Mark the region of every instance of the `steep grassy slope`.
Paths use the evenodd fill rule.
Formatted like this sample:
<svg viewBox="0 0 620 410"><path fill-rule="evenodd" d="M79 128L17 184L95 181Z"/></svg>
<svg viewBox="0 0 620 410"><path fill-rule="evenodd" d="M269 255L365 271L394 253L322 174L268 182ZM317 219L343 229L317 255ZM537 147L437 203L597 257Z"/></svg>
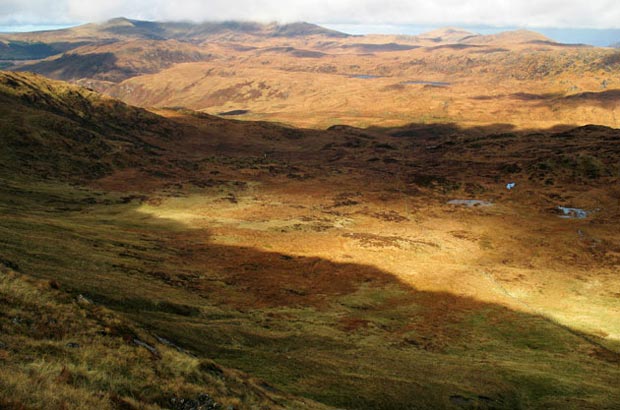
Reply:
<svg viewBox="0 0 620 410"><path fill-rule="evenodd" d="M4 409L146 409L285 408L322 408L321 406L303 403L274 393L267 385L242 373L223 368L211 361L197 358L156 335L146 333L118 315L80 296L72 297L61 289L55 281L34 280L2 265L0 269L0 328L2 332L0 339L0 406Z"/></svg>
<svg viewBox="0 0 620 410"><path fill-rule="evenodd" d="M619 400L618 254L618 132L602 126L518 134L501 127L465 129L454 126L417 126L395 129L337 127L325 132L292 129L271 124L230 121L184 110L159 110L165 118L94 95L86 90L32 76L6 74L2 91L3 133L2 156L10 159L0 179L0 257L3 273L0 359L8 370L0 404L39 408L46 399L58 408L82 401L112 408L171 408L171 398L197 398L201 392L233 408L320 408L324 406L352 409L473 408L614 408ZM105 167L100 174L57 171L54 158L76 157L91 144L74 139L72 130L93 133L123 161L96 154L90 160ZM19 136L48 129L31 119L48 116L65 120L67 129L50 131L39 145L18 146ZM557 205L592 211L584 220L559 218ZM469 208L445 204L450 199L481 199L495 205ZM23 175L30 154L41 165ZM76 92L83 106L76 113L71 102ZM253 379L227 368L239 369L265 381ZM508 181L518 182L515 191L504 188ZM62 398L50 399L50 391L62 392Z"/></svg>

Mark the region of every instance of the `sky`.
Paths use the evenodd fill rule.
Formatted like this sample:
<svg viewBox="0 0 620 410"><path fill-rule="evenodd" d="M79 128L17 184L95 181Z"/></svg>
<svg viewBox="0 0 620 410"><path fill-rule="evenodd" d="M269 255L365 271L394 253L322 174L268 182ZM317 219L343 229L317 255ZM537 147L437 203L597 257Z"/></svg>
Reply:
<svg viewBox="0 0 620 410"><path fill-rule="evenodd" d="M620 2L616 0L413 0L131 0L0 0L0 31L22 31L40 28L53 28L87 22L101 21L120 16L137 19L165 21L188 20L192 21L247 20L266 22L283 22L304 21L336 27L349 26L349 32L373 32L373 27L385 27L384 31L392 31L398 27L409 27L408 34L415 34L416 28L455 26L487 29L493 31L495 27L563 29L598 29L587 32L613 37L606 29L620 29ZM557 30L560 34L566 30ZM582 36L588 34L582 30Z"/></svg>

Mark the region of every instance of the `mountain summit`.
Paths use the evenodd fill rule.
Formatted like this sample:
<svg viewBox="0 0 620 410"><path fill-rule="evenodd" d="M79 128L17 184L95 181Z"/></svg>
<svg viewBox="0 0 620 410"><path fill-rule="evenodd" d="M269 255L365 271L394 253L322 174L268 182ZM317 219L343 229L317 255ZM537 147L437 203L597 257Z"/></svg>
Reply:
<svg viewBox="0 0 620 410"><path fill-rule="evenodd" d="M452 27L446 27L435 30L421 34L418 37L422 39L429 40L439 43L457 43L462 41L472 36L477 36L474 32L458 28Z"/></svg>

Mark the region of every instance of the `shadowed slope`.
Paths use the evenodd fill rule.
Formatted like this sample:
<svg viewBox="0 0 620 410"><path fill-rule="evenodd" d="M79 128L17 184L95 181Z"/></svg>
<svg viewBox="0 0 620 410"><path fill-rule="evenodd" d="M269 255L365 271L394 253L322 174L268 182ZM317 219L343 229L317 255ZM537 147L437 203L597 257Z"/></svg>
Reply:
<svg viewBox="0 0 620 410"><path fill-rule="evenodd" d="M59 285L56 280L34 280L30 275L18 274L6 266L6 260L0 267L0 328L2 332L0 339L0 406L4 409L111 409L165 408L180 409L179 404L185 402L198 408L230 407L238 409L255 408L259 406L277 409L293 408L308 409L324 409L321 405L292 398L243 373L222 367L207 359L200 359L157 335L145 331L116 313L81 296L58 289Z"/></svg>
<svg viewBox="0 0 620 410"><path fill-rule="evenodd" d="M174 138L173 125L143 110L131 108L121 103L66 84L51 82L40 76L0 73L0 102L3 151L2 156L2 166L7 173L19 170L25 174L44 176L65 176L79 179L100 177L114 169L137 163L147 152L154 160L163 148L148 141L155 136L162 142Z"/></svg>
<svg viewBox="0 0 620 410"><path fill-rule="evenodd" d="M250 408L255 397L290 408L304 407L278 389L341 408L362 409L438 408L613 408L620 398L618 358L617 283L617 197L617 131L601 127L513 133L505 126L469 129L415 125L400 129L357 129L343 126L324 131L299 130L269 124L225 120L184 110L161 110L168 119L103 98L88 91L30 75L6 75L3 88L4 130L13 137L2 148L2 155L10 159L0 181L1 263L12 270L52 281L72 298L82 293L96 303L83 311L110 309L146 343L166 353L143 371L149 378L174 374L179 385L157 384L154 390L133 379L105 384L112 370L99 379L85 372L80 353L65 359L66 338L42 342L27 340L52 325L34 320L37 304L0 319L12 337L0 336L0 358L14 368L35 368L10 385L26 386L17 400L27 397L31 379L47 368L48 385L66 385L74 376L92 400L103 383L111 408L124 408L113 397L132 404L134 399L155 408L180 391L197 393L196 383L209 383L223 373L209 359L250 373L266 381L240 385L224 376L214 388L225 402L240 394L239 408ZM116 151L121 164L93 154L92 163L110 164L96 181L88 171L80 178L79 147L91 144L71 136L91 129L112 150L121 135L125 144ZM20 150L17 136L41 131L29 117L63 118L66 126L41 139L42 144ZM78 343L107 343L147 363L148 348L113 334L102 339L81 335ZM600 208L589 220L564 220L548 210L556 204ZM494 207L468 209L445 204L450 198L492 199ZM49 151L62 158L77 155L76 168L60 174L46 157ZM21 175L29 155L54 172L43 182L37 170ZM33 361L41 342L56 347L59 354ZM177 355L162 339L198 356ZM65 184L67 177L86 180L91 187ZM82 311L72 306L65 317L74 323ZM514 179L518 188L508 194L503 183ZM124 193L96 190L92 186L113 188ZM159 149L151 151L140 144L145 141ZM56 380L63 363L69 370Z"/></svg>

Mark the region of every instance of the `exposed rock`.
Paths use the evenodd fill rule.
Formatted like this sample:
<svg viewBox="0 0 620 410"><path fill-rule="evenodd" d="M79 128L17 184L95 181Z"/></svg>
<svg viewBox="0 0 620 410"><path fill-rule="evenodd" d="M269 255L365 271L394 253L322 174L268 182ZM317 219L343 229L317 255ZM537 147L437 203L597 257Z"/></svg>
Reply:
<svg viewBox="0 0 620 410"><path fill-rule="evenodd" d="M177 398L173 398L170 400L171 408L173 410L215 410L223 408L216 402L207 394L202 393L195 399Z"/></svg>
<svg viewBox="0 0 620 410"><path fill-rule="evenodd" d="M158 358L162 357L161 356L158 350L153 346L152 346L145 342L140 340L141 339L133 338L133 343L138 346L142 347L149 351L154 357Z"/></svg>
<svg viewBox="0 0 620 410"><path fill-rule="evenodd" d="M179 352L193 357L197 357L193 353L177 345L173 342L163 337L156 335L154 335L158 342L159 342L167 346L171 347L175 349Z"/></svg>
<svg viewBox="0 0 620 410"><path fill-rule="evenodd" d="M93 304L93 302L92 301L81 294L79 295L78 295L76 299L78 304L84 306Z"/></svg>

